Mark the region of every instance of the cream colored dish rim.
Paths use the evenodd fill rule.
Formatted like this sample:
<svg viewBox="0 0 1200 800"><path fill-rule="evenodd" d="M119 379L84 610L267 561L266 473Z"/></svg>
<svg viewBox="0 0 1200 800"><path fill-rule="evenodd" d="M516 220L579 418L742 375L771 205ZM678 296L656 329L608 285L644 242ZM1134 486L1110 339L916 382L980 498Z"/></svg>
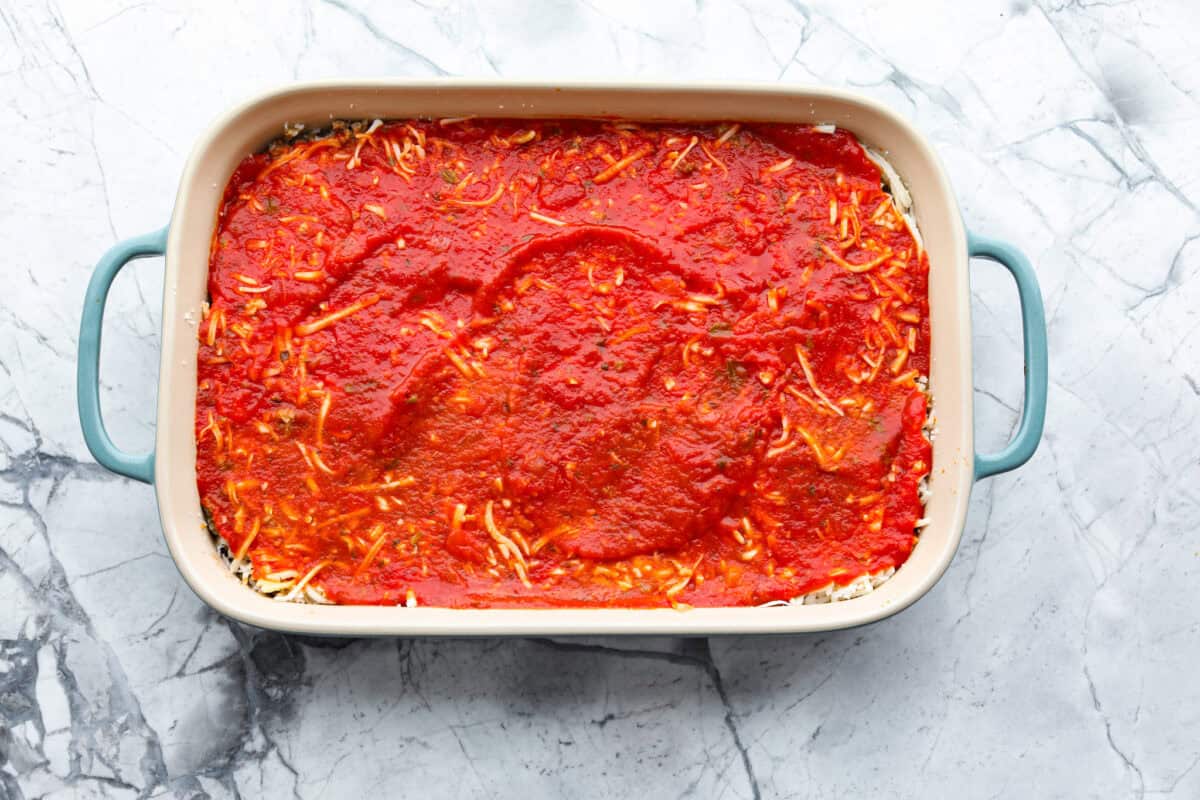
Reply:
<svg viewBox="0 0 1200 800"><path fill-rule="evenodd" d="M952 189L936 156L922 135L893 111L857 93L820 87L734 84L696 85L649 83L525 83L467 80L353 80L296 84L255 97L218 119L198 141L185 167L171 223L166 256L155 475L156 494L168 549L188 585L221 614L258 627L317 635L685 635L786 633L840 629L876 621L902 610L924 595L946 570L961 538L973 476L972 374L966 237ZM194 425L197 345L196 326L204 299L210 241L224 187L236 164L282 132L284 122L320 126L334 119L472 116L499 117L618 117L638 120L769 121L834 124L852 131L866 144L883 153L899 173L913 199L914 212L930 258L931 390L935 399L936 423L929 520L912 555L892 578L867 595L835 603L768 607L669 609L449 609L300 604L274 601L241 584L222 562L203 523L196 483Z"/></svg>

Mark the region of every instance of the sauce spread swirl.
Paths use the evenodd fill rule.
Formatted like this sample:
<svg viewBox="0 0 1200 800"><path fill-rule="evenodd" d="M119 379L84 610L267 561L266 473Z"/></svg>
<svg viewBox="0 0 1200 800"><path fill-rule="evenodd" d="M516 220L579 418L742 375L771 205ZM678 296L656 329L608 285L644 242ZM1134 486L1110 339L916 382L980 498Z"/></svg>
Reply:
<svg viewBox="0 0 1200 800"><path fill-rule="evenodd" d="M913 549L922 508L917 487L931 467L924 376L929 372L928 257L881 183L881 172L852 134L798 125L706 125L544 120L440 120L341 126L318 138L283 142L245 159L229 180L210 250L209 301L201 324L196 422L198 489L211 526L265 592L340 603L472 607L585 607L736 606L788 599L902 565Z"/></svg>

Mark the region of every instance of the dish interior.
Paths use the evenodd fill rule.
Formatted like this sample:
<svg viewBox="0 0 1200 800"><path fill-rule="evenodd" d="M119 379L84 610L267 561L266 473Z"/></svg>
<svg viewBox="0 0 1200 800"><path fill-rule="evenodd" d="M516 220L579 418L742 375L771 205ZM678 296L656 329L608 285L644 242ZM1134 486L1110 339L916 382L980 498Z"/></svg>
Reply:
<svg viewBox="0 0 1200 800"><path fill-rule="evenodd" d="M490 607L757 605L801 598L841 598L850 583L868 590L903 564L915 543L931 449L924 435L928 362L927 257L875 164L851 133L826 126L764 124L674 125L558 120L459 119L342 124L329 133L284 141L242 163L229 182L211 255L208 308L201 322L197 419L199 489L211 523L254 588L287 598L319 602Z"/></svg>

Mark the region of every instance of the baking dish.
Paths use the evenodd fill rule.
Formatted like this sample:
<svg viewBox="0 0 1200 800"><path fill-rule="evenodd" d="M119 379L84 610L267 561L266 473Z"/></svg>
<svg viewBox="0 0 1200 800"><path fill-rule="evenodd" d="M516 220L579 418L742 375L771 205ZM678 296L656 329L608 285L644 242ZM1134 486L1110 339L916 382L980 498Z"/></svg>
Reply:
<svg viewBox="0 0 1200 800"><path fill-rule="evenodd" d="M333 635L537 635L782 633L838 629L875 621L907 607L927 591L947 568L961 538L972 482L1022 465L1036 449L1044 420L1047 368L1044 312L1034 273L1027 260L1010 245L966 233L949 183L931 148L909 124L872 100L840 90L772 86L564 85L454 81L408 82L392 81L319 82L289 87L252 100L220 119L200 140L187 163L169 227L118 244L101 259L87 291L81 327L78 373L79 410L86 442L99 462L115 472L154 484L167 545L187 584L216 611L248 624L283 631ZM285 122L321 127L336 119L471 116L502 117L616 117L639 120L727 120L831 123L853 131L864 143L885 153L908 187L931 264L929 297L932 335L930 382L937 424L927 526L911 556L893 578L868 595L831 604L697 609L463 609L332 606L276 602L237 582L222 562L204 525L196 486L194 430L197 342L195 327L205 298L210 243L226 180L241 159L279 134ZM151 255L165 255L162 349L157 414L159 421L154 452L135 456L116 449L105 431L99 409L98 382L100 328L106 294L115 275L128 260ZM1024 327L1025 399L1020 426L1012 442L999 454L974 453L968 257L985 257L1005 265L1017 283Z"/></svg>

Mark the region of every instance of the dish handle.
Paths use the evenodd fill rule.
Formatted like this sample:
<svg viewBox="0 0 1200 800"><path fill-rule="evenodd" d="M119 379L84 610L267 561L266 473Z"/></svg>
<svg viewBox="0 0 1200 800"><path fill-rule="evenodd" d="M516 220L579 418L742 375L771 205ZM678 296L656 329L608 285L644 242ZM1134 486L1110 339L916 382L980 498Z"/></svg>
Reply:
<svg viewBox="0 0 1200 800"><path fill-rule="evenodd" d="M164 228L158 231L118 242L98 262L87 288L81 320L77 367L77 397L79 417L85 442L96 461L113 472L147 483L153 483L154 467L154 452L136 455L120 450L109 436L102 419L99 395L99 363L103 316L108 292L117 273L130 261L140 258L165 254L168 229Z"/></svg>
<svg viewBox="0 0 1200 800"><path fill-rule="evenodd" d="M1046 323L1043 302L1034 270L1028 259L1015 247L1006 242L968 233L968 256L989 259L1005 267L1012 276L1017 286L1022 315L1024 350L1024 399L1021 418L1016 434L1005 448L994 454L975 453L974 473L977 480L1012 470L1026 463L1035 453L1044 428L1048 388L1048 360Z"/></svg>

